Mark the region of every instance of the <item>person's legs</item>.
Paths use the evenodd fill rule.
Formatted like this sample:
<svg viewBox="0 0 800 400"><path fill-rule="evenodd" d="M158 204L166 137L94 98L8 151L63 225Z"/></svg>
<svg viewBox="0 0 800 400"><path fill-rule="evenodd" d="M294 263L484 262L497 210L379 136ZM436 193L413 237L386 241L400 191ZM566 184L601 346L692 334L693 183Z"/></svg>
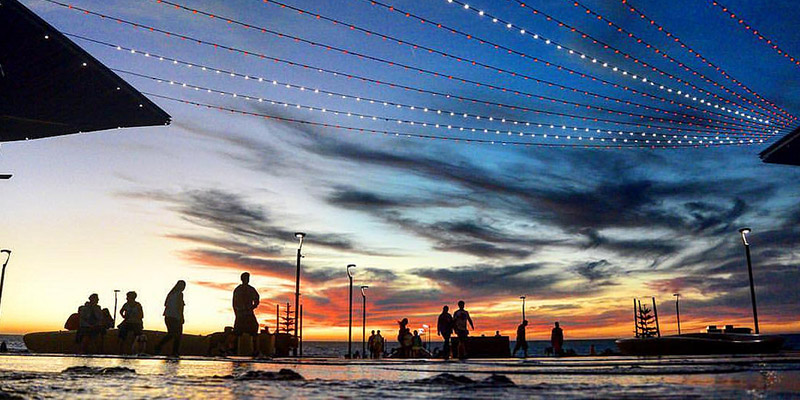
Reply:
<svg viewBox="0 0 800 400"><path fill-rule="evenodd" d="M167 333L158 343L155 348L155 352L160 355L162 346L170 340L174 340L175 336L172 327L171 329L172 321L171 323L172 318L168 317L165 317L165 324L167 328Z"/></svg>
<svg viewBox="0 0 800 400"><path fill-rule="evenodd" d="M451 338L449 334L446 334L442 335L444 339L443 348L444 359L446 360L450 358L451 348Z"/></svg>
<svg viewBox="0 0 800 400"><path fill-rule="evenodd" d="M183 324L178 319L172 319L172 325L173 325L172 329L174 336L172 352L172 356L179 356L180 343L181 341Z"/></svg>

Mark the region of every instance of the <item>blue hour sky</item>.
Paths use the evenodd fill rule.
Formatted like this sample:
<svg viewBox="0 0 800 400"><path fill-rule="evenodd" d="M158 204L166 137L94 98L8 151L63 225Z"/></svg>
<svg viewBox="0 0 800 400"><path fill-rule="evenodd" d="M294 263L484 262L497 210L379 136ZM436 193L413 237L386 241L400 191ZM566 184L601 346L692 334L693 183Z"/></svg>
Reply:
<svg viewBox="0 0 800 400"><path fill-rule="evenodd" d="M551 322L559 319L574 337L629 336L630 297L657 295L664 329L674 329L673 292L682 293L682 324L693 331L709 324L751 324L746 270L738 228L750 225L762 331L797 331L799 213L798 168L760 163L758 152L799 125L798 66L771 47L774 42L790 55L800 55L795 29L800 13L790 2L727 1L727 12L707 1L552 1L521 5L518 1L320 1L138 2L77 0L61 3L26 0L22 2L149 97L173 117L171 126L114 130L3 145L0 168L15 175L3 184L1 245L14 250L4 293L0 332L54 329L94 291L112 308L112 289L139 291L149 328L160 328L161 300L177 278L187 280L187 331L212 332L232 323L229 297L241 271L249 270L262 296L260 322L273 327L275 304L293 300L295 231L307 231L302 288L308 338L343 339L347 328L346 264L357 263L356 285L369 284L370 326L392 330L395 321L407 316L415 327L432 323L442 305L465 299L481 333L512 332L519 320L519 296L525 294L534 337L543 336ZM368 131L336 129L336 125Z"/></svg>

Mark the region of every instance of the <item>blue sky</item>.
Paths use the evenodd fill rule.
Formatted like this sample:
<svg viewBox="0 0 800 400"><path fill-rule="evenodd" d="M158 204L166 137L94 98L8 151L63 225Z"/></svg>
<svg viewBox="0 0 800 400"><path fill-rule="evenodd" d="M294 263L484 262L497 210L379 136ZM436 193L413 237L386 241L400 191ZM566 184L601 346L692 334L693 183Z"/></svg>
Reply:
<svg viewBox="0 0 800 400"><path fill-rule="evenodd" d="M800 110L795 66L707 1L669 3L641 1L632 4L766 101L761 100L700 61L616 0L579 2L726 89L705 82L567 0L522 6L516 2L387 2L394 10L364 1L285 1L287 5L352 24L354 29L262 1L178 2L199 14L154 1L79 1L75 7L245 51L248 55L138 28L43 1L23 2L62 32L94 40L72 39L173 115L170 127L124 129L3 145L0 167L14 173L0 199L6 225L0 243L15 250L4 300L0 332L54 328L93 291L107 307L113 288L140 291L150 326L158 326L161 298L176 279L187 279L187 328L206 333L230 324L229 293L241 270L250 270L263 298L262 323L273 326L274 305L288 300L293 289L294 230L307 231L303 294L312 338L341 338L347 323L345 264L359 264L357 282L369 284L375 326L391 329L394 321L406 316L419 325L432 322L441 306L465 299L479 317L478 331L513 330L518 319L519 295L527 294L533 330L541 333L556 318L580 337L629 335L629 298L653 295L669 305L675 291L683 292L682 325L698 329L708 323L750 323L746 275L738 227L751 226L762 323L774 331L796 331L797 299L799 217L796 167L762 164L756 154L775 138L763 132L784 134L798 125L769 113L781 107L787 116ZM790 3L733 1L726 5L790 54L800 54L800 46L791 32L799 13ZM705 141L729 137L749 144L691 148L572 148L539 146L587 144L609 146L687 144L697 134ZM459 142L364 133L290 122L286 119L455 139ZM617 54L531 11L532 6L629 55ZM236 25L235 21L345 50L345 54ZM772 122L767 126L703 104L701 99ZM184 104L154 94L241 111L234 113ZM410 69L353 56L353 52L407 65ZM639 65L643 61L677 78L668 78ZM471 39L436 27L431 20L469 35ZM532 32L566 47L561 49L530 36ZM463 143L465 139L495 140L495 145ZM362 28L404 41L400 43L355 29ZM419 45L463 60L423 51ZM630 89L599 84L598 78ZM308 65L338 74L295 66Z"/></svg>

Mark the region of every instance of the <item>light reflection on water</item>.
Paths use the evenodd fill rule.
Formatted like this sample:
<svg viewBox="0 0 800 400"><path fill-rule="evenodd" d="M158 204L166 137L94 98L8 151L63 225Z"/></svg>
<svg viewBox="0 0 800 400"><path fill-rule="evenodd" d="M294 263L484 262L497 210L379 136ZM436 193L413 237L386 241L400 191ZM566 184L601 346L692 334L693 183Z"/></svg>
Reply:
<svg viewBox="0 0 800 400"><path fill-rule="evenodd" d="M0 361L0 387L4 392L28 397L61 398L90 397L161 398L229 398L252 397L285 398L320 398L341 397L420 398L437 397L446 391L459 398L501 398L507 399L545 397L552 398L597 397L716 397L721 398L761 396L768 397L800 396L800 357L748 358L671 358L657 359L615 358L530 359L525 362L510 360L478 360L466 362L406 361L281 360L272 362L214 359L183 359L179 360L49 356L1 356ZM493 373L503 374L516 383L515 387L420 383L414 381L435 376L444 372L467 376L479 382ZM276 371L288 367L305 377L306 381L241 381L232 378L250 371ZM130 368L136 372L105 375L97 373L67 373L62 371L74 366Z"/></svg>

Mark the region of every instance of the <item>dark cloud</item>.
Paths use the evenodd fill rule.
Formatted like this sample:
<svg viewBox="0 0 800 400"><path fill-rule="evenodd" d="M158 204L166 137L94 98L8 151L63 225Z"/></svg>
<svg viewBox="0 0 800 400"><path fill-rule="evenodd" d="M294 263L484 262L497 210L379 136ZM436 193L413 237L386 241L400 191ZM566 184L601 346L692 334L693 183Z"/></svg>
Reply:
<svg viewBox="0 0 800 400"><path fill-rule="evenodd" d="M605 282L609 282L609 279L617 275L618 273L618 269L612 266L607 260L603 259L603 260L589 262L578 265L572 268L573 271L590 282L593 283L601 281Z"/></svg>

